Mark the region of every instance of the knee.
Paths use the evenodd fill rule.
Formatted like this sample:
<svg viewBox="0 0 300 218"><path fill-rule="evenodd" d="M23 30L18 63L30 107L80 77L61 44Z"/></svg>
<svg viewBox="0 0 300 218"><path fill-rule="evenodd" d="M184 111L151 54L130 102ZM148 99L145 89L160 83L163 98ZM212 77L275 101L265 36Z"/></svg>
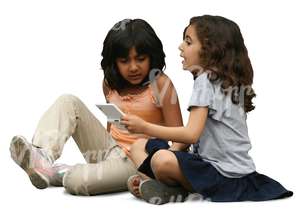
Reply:
<svg viewBox="0 0 300 218"><path fill-rule="evenodd" d="M76 116L78 112L80 107L82 107L83 104L79 98L73 95L69 94L64 94L60 96L59 96L55 102L54 104L57 109L57 110L62 111L69 111L67 112L68 114L70 113L74 116ZM72 112L69 112L70 111Z"/></svg>
<svg viewBox="0 0 300 218"><path fill-rule="evenodd" d="M57 101L60 102L77 102L81 100L76 96L71 94L70 94L63 94L57 98Z"/></svg>
<svg viewBox="0 0 300 218"><path fill-rule="evenodd" d="M151 167L154 174L157 179L159 180L159 179L167 177L172 169L172 162L173 160L169 150L158 150L153 156L151 160Z"/></svg>
<svg viewBox="0 0 300 218"><path fill-rule="evenodd" d="M78 164L74 166L71 169L66 172L63 178L63 185L67 192L74 195L89 195L87 180L88 182L88 169L84 166L87 166L84 164Z"/></svg>

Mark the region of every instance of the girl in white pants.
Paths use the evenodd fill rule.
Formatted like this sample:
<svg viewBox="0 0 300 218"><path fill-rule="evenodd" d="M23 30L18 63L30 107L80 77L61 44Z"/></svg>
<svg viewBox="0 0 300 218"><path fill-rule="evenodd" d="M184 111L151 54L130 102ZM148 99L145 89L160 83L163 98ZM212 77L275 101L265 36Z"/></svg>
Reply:
<svg viewBox="0 0 300 218"><path fill-rule="evenodd" d="M127 190L126 182L130 176L136 173L136 169L130 158L130 149L133 144L143 146L149 136L141 134L133 134L112 124L106 129L102 125L79 99L72 95L61 95L40 119L31 144L22 136L13 137L10 149L13 160L25 170L34 186L41 189L48 187L49 185L64 186L70 194L89 195ZM104 72L103 89L107 102L116 104L124 113L137 115L143 119L158 125L175 126L182 126L182 119L179 104L174 86L170 80L162 71L165 66L165 56L161 42L150 25L146 21L139 19L133 20L123 20L117 23L108 33L104 42L101 65ZM64 145L71 135L72 136L88 164L78 164L74 166L60 165L55 165L54 161L60 157ZM172 146L178 146L176 142Z"/></svg>

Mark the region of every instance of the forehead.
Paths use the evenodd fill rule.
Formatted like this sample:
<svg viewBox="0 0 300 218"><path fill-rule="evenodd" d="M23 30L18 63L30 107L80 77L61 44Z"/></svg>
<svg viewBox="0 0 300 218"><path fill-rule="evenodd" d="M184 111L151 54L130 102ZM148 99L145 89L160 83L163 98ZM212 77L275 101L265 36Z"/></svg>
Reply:
<svg viewBox="0 0 300 218"><path fill-rule="evenodd" d="M137 50L135 46L134 46L130 48L125 50L124 48L123 52L117 55L117 58L134 58L140 56L147 55L145 56L149 55L147 53L142 51L140 52Z"/></svg>
<svg viewBox="0 0 300 218"><path fill-rule="evenodd" d="M128 56L137 56L138 54L135 47L131 47L128 52Z"/></svg>
<svg viewBox="0 0 300 218"><path fill-rule="evenodd" d="M149 57L149 55L145 53L138 53L138 52L135 47L131 47L128 51L127 55L117 57L117 59L120 58L137 58L142 56Z"/></svg>
<svg viewBox="0 0 300 218"><path fill-rule="evenodd" d="M186 38L197 39L196 31L194 25L189 25L186 30L185 33L184 37Z"/></svg>

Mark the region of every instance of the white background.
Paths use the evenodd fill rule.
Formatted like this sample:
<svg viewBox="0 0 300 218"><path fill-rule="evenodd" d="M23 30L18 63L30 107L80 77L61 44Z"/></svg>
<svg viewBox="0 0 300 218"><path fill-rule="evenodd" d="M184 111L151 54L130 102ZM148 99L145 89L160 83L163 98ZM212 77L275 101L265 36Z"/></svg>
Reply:
<svg viewBox="0 0 300 218"><path fill-rule="evenodd" d="M189 216L206 217L259 217L263 216L278 217L296 217L300 210L296 208L299 204L299 140L300 131L299 124L299 49L299 8L295 1L215 1L211 0L183 1L88 1L72 1L54 0L50 1L32 0L0 0L0 132L0 189L0 217L9 216L58 217L105 217L109 216L152 217L162 216L177 217ZM218 203L191 201L181 204L169 204L162 206L153 206L137 200L127 193L111 194L92 197L80 197L67 194L63 188L50 188L42 191L34 188L25 173L10 159L9 144L13 135L21 134L30 139L41 116L57 97L65 93L71 93L81 98L94 114L105 124L106 120L95 107L96 103L104 102L101 86L103 76L100 66L102 43L107 32L117 21L126 18L143 18L150 23L164 44L167 66L166 73L173 81L178 92L185 123L188 117L186 109L193 81L189 73L181 70L181 61L177 47L181 41L183 29L188 23L190 17L204 14L221 15L231 19L239 24L254 68L254 87L257 93L256 109L248 115L249 132L253 147L250 153L255 161L258 172L263 173L279 181L286 187L296 192L293 198L268 202ZM73 164L84 161L73 140L69 140L59 161Z"/></svg>

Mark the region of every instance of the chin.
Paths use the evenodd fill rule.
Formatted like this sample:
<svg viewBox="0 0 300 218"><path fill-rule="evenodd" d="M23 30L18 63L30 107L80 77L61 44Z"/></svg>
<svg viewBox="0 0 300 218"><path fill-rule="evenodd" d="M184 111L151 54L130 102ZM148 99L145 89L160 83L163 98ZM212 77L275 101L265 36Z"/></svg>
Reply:
<svg viewBox="0 0 300 218"><path fill-rule="evenodd" d="M129 83L134 86L139 85L141 84L142 80L137 80L139 81L130 81Z"/></svg>

